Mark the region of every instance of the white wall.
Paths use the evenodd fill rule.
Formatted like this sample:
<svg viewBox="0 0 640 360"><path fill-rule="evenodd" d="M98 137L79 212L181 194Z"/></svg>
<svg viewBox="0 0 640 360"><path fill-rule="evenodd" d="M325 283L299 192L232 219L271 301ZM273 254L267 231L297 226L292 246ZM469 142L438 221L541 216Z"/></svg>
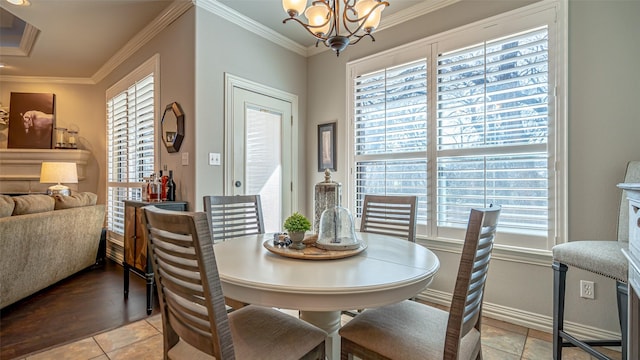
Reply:
<svg viewBox="0 0 640 360"><path fill-rule="evenodd" d="M307 130L306 111L307 94L306 85L306 59L272 42L239 27L213 14L207 10L198 8L196 14L196 111L197 123L195 164L196 168L195 181L195 208L203 209L202 199L203 195L220 195L224 194L223 181L223 166L208 166L208 153L212 152L224 154L224 72L246 79L298 96L299 108L299 130L294 139L285 139L285 141L296 141L300 139L299 150L301 154L308 152L305 143ZM305 212L305 194L300 194L298 208ZM306 182L306 173L302 171L297 178L303 189ZM298 168L305 169L305 155L300 155Z"/></svg>
<svg viewBox="0 0 640 360"><path fill-rule="evenodd" d="M3 106L10 107L10 92L45 93L55 93L55 106L56 126L68 128L74 128L79 130L79 137L78 148L91 151L91 156L87 165L86 179L78 183L78 191L89 191L99 194L98 203L105 203L104 192L98 192L99 187L104 187L104 156L105 152L104 131L105 127L104 104L101 109L98 105L104 98L104 94L100 92L92 85L63 84L52 82L10 82L2 81L0 85L0 102ZM3 125L0 129L0 148L7 148L8 127Z"/></svg>
<svg viewBox="0 0 640 360"><path fill-rule="evenodd" d="M180 104L185 114L185 137L179 152L175 153L168 153L159 136L157 136L156 147L159 151L159 165L156 170L165 169L174 171L174 180L177 186L176 199L183 201L188 201L190 209L193 210L195 165L193 161L193 157L195 146L195 88L194 81L195 75L194 60L195 32L194 21L195 11L193 7L176 20L127 59L96 86L101 96L100 103L95 105L100 109L103 118L106 114L105 99L105 93L107 89L157 53L160 57L160 101L156 104L157 118L157 124L156 129L160 129L160 122L166 105L175 101ZM181 155L186 152L190 154L190 162L188 166L181 166ZM104 133L106 128L103 121L101 130L103 135L101 141L105 143L106 137ZM102 186L99 191L104 192L106 188ZM106 173L101 176L106 177Z"/></svg>
<svg viewBox="0 0 640 360"><path fill-rule="evenodd" d="M617 209L620 193L614 185L622 181L626 161L640 159L640 121L635 104L640 98L640 72L635 70L640 53L639 32L640 1L588 1L570 0L569 5L569 130L569 240L598 237L615 239ZM345 50L338 58L330 51L308 58L308 123L307 142L312 150L316 148L316 124L338 120L338 154L345 154L346 119L346 62L388 49L531 3L536 1L481 1L467 0L375 34L375 44L366 40ZM493 260L485 294L486 313L499 310L503 319L518 322L550 331L552 304L552 273L550 256L548 264L535 265L497 259ZM568 276L567 320L582 324L581 331L590 332L594 326L596 334L620 331L617 324L614 282L599 276L571 269ZM430 288L436 296L452 292L460 255L438 251L442 267ZM315 149L307 152L307 208L311 209L313 202L313 186L323 178L317 170ZM578 279L596 281L596 301L578 299ZM348 158L339 155L338 170L333 179L346 185L348 170Z"/></svg>

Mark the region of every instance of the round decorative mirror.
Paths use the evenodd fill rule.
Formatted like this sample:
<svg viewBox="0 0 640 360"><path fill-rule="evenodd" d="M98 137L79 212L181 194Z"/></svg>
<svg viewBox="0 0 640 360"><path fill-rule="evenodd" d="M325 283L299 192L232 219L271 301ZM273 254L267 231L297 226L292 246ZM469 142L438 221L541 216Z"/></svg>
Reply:
<svg viewBox="0 0 640 360"><path fill-rule="evenodd" d="M163 141L169 153L178 152L184 137L184 114L181 107L176 101L166 106L161 123L161 132Z"/></svg>

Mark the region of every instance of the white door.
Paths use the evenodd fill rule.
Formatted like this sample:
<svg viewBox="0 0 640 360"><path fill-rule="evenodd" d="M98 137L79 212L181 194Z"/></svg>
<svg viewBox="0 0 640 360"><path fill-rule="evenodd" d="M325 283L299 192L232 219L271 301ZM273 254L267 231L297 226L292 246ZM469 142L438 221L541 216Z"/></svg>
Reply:
<svg viewBox="0 0 640 360"><path fill-rule="evenodd" d="M229 168L231 172L227 178L231 186L226 186L227 194L234 195L257 194L261 195L262 210L266 232L281 231L284 219L291 213L292 205L292 103L238 87L233 87L233 109L230 129L233 133L226 139L232 139L232 153L227 152L227 157L232 156Z"/></svg>

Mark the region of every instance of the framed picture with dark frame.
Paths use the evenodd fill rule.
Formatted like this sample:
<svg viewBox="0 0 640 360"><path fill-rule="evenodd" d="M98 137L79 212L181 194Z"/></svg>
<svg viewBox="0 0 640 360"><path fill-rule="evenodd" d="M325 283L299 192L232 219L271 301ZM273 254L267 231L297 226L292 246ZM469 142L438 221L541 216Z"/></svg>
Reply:
<svg viewBox="0 0 640 360"><path fill-rule="evenodd" d="M337 171L336 133L336 122L335 122L318 125L318 172L322 172L326 169Z"/></svg>
<svg viewBox="0 0 640 360"><path fill-rule="evenodd" d="M8 135L8 148L47 149L53 148L52 136L55 123L55 95L51 93L23 93L11 92L10 97L9 124Z"/></svg>

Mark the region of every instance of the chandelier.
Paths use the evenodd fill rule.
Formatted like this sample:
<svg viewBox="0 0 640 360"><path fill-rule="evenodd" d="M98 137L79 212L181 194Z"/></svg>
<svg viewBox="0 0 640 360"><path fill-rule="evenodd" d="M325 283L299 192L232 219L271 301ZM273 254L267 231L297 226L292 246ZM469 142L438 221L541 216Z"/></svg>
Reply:
<svg viewBox="0 0 640 360"><path fill-rule="evenodd" d="M303 26L310 34L316 38L316 48L320 42L335 51L337 55L349 45L357 44L363 37L369 37L374 41L372 34L379 24L382 12L389 3L381 0L314 0L307 9L307 0L282 0L283 8L289 16L282 23L292 20ZM309 23L305 23L298 18L303 12Z"/></svg>

